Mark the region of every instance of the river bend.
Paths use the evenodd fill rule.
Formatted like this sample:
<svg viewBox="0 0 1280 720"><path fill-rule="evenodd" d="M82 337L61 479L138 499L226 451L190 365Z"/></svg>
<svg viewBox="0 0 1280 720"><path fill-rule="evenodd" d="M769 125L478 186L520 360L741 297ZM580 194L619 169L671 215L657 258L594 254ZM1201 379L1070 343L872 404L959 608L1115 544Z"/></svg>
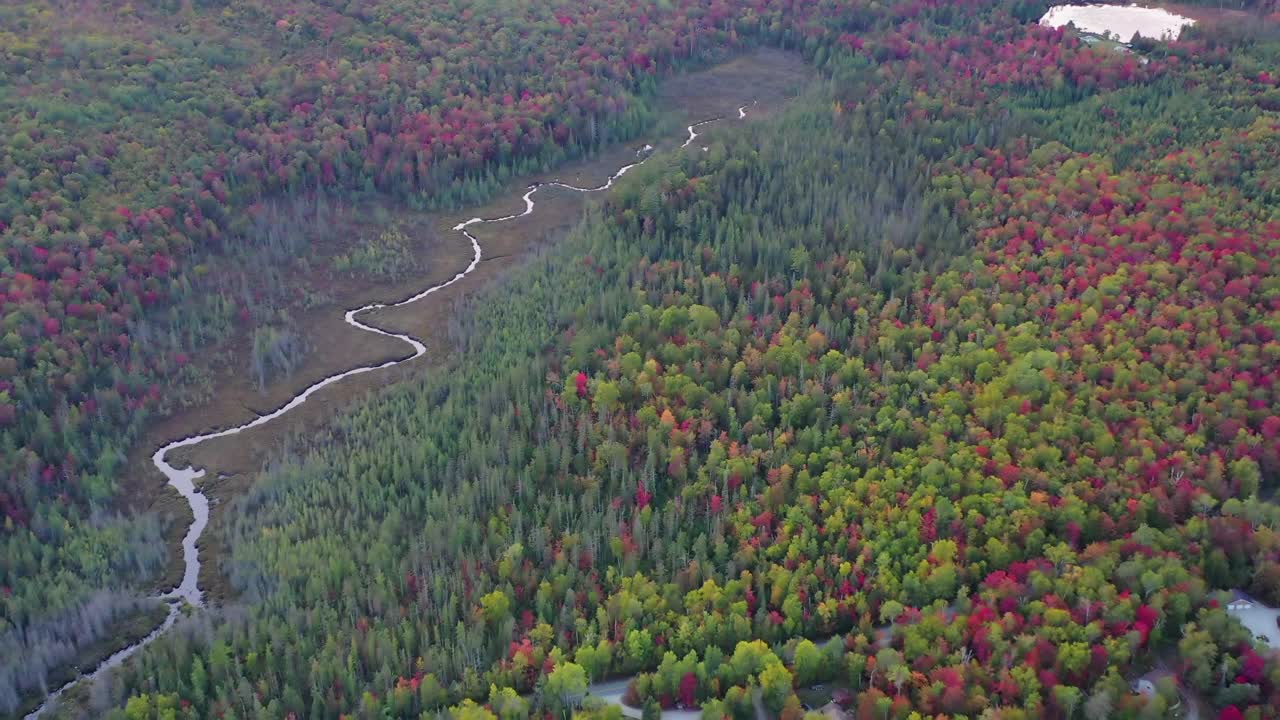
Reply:
<svg viewBox="0 0 1280 720"><path fill-rule="evenodd" d="M208 523L209 499L194 483L207 472L202 468L172 466L167 457L172 451L240 433L271 422L303 404L319 390L349 377L392 367L411 361L425 354L427 348L422 341L407 334L390 332L362 322L357 316L379 309L401 307L415 303L462 280L479 266L484 251L478 240L468 229L473 225L511 221L531 214L536 206L533 197L542 187L557 187L583 193L606 191L628 171L646 162L652 155L643 158L621 167L600 186L585 188L557 181L531 184L523 196L525 207L522 212L493 218L474 217L452 227L470 242L473 254L467 267L448 280L429 287L410 297L395 303L374 303L347 310L344 315L345 322L359 330L401 340L412 348L412 355L375 365L358 366L326 377L307 387L278 409L235 427L196 435L171 442L155 451L152 456L153 464L190 506L194 518L182 542L184 570L182 580L176 588L154 597L168 604L168 614L164 621L144 638L117 651L91 671L80 675L49 694L41 705L26 716L26 720L34 720L53 705L69 688L84 680L93 681L149 644L175 624L185 604L198 609L204 605L203 593L199 586L200 559L197 544ZM680 147L687 148L699 135L697 128L724 118L716 117L687 126L688 137ZM745 119L749 104L737 108L737 119Z"/></svg>

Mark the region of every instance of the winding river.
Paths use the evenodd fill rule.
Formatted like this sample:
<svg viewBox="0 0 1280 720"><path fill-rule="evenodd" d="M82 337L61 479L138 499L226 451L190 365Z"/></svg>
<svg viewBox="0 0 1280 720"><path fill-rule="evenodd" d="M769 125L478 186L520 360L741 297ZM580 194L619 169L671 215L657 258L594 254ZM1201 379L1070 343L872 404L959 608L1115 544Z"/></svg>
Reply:
<svg viewBox="0 0 1280 720"><path fill-rule="evenodd" d="M177 468L170 464L167 457L172 451L243 432L270 422L298 407L323 388L349 377L392 367L418 358L427 351L423 342L409 335L389 332L360 321L357 316L379 309L401 307L415 303L462 280L480 264L483 252L479 240L467 229L473 225L511 221L531 214L535 206L533 195L542 187L557 187L583 193L606 191L628 171L646 162L652 154L635 162L622 166L601 186L584 188L557 181L531 184L523 196L525 207L522 212L494 218L473 217L452 227L470 242L474 254L466 268L447 281L431 286L408 298L392 304L374 303L348 310L344 314L345 322L359 330L398 339L413 347L413 355L375 365L360 366L327 377L309 386L278 409L239 426L176 440L156 450L152 457L153 464L167 478L167 482L186 500L192 510L193 520L182 542L184 569L183 577L177 588L154 597L168 604L168 615L162 623L144 638L114 653L90 672L83 673L48 695L42 704L26 716L26 720L34 720L53 705L69 688L84 680L93 681L149 644L175 624L184 606L202 607L204 603L199 583L200 560L197 543L208 523L209 503L207 496L196 487L195 481L205 475L205 470L192 467ZM722 119L715 117L687 126L688 137L680 147L687 148L699 135L697 128ZM738 107L738 119L743 119L752 104Z"/></svg>

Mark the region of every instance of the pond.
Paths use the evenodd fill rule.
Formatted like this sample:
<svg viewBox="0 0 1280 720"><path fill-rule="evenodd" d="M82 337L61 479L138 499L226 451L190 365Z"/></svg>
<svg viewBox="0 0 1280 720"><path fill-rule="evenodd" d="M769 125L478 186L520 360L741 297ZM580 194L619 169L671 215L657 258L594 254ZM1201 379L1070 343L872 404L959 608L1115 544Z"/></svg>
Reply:
<svg viewBox="0 0 1280 720"><path fill-rule="evenodd" d="M1164 9L1134 5L1059 5L1053 7L1041 18L1040 23L1047 26L1059 27L1072 23L1082 32L1105 36L1110 35L1127 44L1135 34L1154 39L1175 39L1185 27L1193 25L1195 21Z"/></svg>

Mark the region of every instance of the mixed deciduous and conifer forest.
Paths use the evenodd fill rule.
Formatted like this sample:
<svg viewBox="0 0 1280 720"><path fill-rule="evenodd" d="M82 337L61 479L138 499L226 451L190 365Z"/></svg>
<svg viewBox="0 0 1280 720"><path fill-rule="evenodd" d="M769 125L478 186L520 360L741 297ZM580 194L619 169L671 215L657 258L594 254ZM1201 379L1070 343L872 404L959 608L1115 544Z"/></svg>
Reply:
<svg viewBox="0 0 1280 720"><path fill-rule="evenodd" d="M0 4L0 584L0 717L149 719L538 718L930 719L1280 718L1280 17L1273 0L1197 0L1163 5L1190 18L1176 38L1121 38L1039 23L1051 4L1038 0L17 0ZM183 554L193 512L151 464L156 448L204 432L268 424L275 434L169 460L209 470L194 485L215 507L192 539L203 565ZM279 410L327 377L379 363L356 384L318 390L306 422ZM174 592L185 572L199 574L195 592Z"/></svg>

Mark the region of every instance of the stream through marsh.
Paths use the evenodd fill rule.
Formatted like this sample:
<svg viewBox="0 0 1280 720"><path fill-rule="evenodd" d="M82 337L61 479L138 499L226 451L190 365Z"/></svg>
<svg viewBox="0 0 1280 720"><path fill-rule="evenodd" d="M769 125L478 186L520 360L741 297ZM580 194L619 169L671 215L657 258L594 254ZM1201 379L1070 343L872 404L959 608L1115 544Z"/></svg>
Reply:
<svg viewBox="0 0 1280 720"><path fill-rule="evenodd" d="M198 609L204 606L203 593L199 585L200 561L198 543L209 521L209 499L195 483L205 475L205 469L188 466L175 468L167 458L173 451L247 431L275 420L301 405L317 392L346 378L407 363L425 354L426 346L422 341L407 334L390 332L361 321L358 316L383 308L396 308L413 304L462 280L475 270L483 256L482 245L469 229L473 225L508 222L530 215L535 209L534 195L543 187L556 187L582 193L593 193L609 190L622 175L652 158L651 154L618 168L601 186L580 187L557 181L530 184L522 197L525 207L521 212L494 218L473 217L452 227L468 240L472 249L472 258L466 267L448 280L431 286L406 299L393 303L373 303L344 311L344 321L359 330L397 339L409 345L413 351L410 356L374 365L359 366L323 378L303 390L279 408L236 427L200 434L170 442L152 453L152 462L190 506L193 519L182 541L183 575L178 587L153 598L168 604L168 614L162 623L142 639L117 651L92 670L80 674L48 695L37 708L26 716L26 720L34 720L53 705L69 689L84 680L92 681L114 668L159 637L172 627L186 608ZM699 135L697 128L724 119L716 116L687 126L688 136L680 147L688 148ZM748 104L737 107L737 119L746 119Z"/></svg>

